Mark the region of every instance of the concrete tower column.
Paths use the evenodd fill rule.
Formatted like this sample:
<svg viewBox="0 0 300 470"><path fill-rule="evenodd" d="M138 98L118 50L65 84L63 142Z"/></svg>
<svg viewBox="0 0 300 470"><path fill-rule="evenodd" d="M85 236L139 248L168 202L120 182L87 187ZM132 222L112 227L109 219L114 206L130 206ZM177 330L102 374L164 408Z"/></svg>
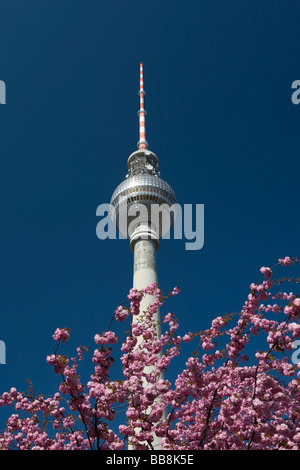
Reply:
<svg viewBox="0 0 300 470"><path fill-rule="evenodd" d="M156 264L156 243L152 240L145 240L141 239L134 243L134 264L133 287L138 290L142 289L150 285L158 282ZM146 311L149 305L152 304L156 297L148 294L141 300L140 311L142 312ZM154 320L156 324L159 319L159 314L155 314Z"/></svg>
<svg viewBox="0 0 300 470"><path fill-rule="evenodd" d="M130 239L130 246L134 253L134 263L133 288L140 290L154 283L158 284L156 257L156 253L159 247L159 242L157 234L149 222L140 223L133 233ZM143 314L154 301L157 297L146 294L142 300L140 306L140 315L133 321L142 322ZM160 338L161 333L159 308L153 316L157 338ZM152 444L155 450L161 450L161 439L155 435ZM155 371L155 366L147 366L143 371L147 374ZM149 408L149 413L152 411Z"/></svg>
<svg viewBox="0 0 300 470"><path fill-rule="evenodd" d="M155 230L147 220L143 223L139 223L130 238L130 244L131 248L134 253L134 263L133 284L133 288L137 289L137 290L145 288L151 284L158 282L156 258L156 253L159 247L159 242L157 234ZM140 306L140 312L146 311L149 305L153 303L156 297L146 294L143 299ZM154 318L156 325L159 321L159 311Z"/></svg>

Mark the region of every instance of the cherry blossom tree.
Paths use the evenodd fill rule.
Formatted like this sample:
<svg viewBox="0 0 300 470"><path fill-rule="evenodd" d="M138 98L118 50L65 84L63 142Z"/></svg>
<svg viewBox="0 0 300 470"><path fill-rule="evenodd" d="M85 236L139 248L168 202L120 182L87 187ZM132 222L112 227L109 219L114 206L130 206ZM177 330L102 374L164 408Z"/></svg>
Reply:
<svg viewBox="0 0 300 470"><path fill-rule="evenodd" d="M298 262L297 258L284 257L273 267L262 267L260 281L251 284L249 294L240 312L216 317L206 330L178 335L179 322L171 312L162 317L162 335L158 337L153 315L169 297L180 294L177 287L165 297L156 284L139 291L132 289L128 295L129 306L125 303L116 309L112 320L130 324L130 331L122 342L111 329L112 321L104 332L94 335L96 345L92 359L93 364L90 379L86 384L82 383L78 370L88 351L83 347L78 347L75 356L70 358L59 352L71 334L67 328L57 328L53 335L56 346L55 352L46 358L60 379L58 391L51 397L36 394L32 387L24 394L12 388L0 397L0 406L14 406L14 413L8 418L5 429L0 435L0 449L41 450L117 450L126 449L129 443L131 449L141 450L152 449L154 436L161 438L161 447L165 450L243 450L300 449L300 367L292 352L300 335L300 298L297 294L280 290L285 281L299 283L299 278L272 279L275 268L287 267ZM182 345L195 342L194 351L183 365L183 369L172 384L167 377L170 364L181 352ZM113 346L121 348L120 380L111 379ZM155 295L155 302L144 312L140 312L140 302L145 294ZM257 338L265 345L263 350L254 349ZM250 358L248 350L256 352ZM143 315L143 322L136 321Z"/></svg>

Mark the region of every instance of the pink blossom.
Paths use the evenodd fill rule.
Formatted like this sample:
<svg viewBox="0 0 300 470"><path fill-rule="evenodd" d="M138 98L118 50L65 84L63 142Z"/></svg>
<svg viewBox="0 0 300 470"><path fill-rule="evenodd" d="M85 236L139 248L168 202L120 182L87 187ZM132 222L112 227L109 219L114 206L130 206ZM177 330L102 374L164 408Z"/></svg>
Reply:
<svg viewBox="0 0 300 470"><path fill-rule="evenodd" d="M183 339L183 341L187 343L191 341L193 338L193 337L192 333L188 332L190 333L184 335L182 339Z"/></svg>
<svg viewBox="0 0 300 470"><path fill-rule="evenodd" d="M172 295L178 295L180 292L180 288L176 287L174 287L172 291Z"/></svg>
<svg viewBox="0 0 300 470"><path fill-rule="evenodd" d="M278 260L279 263L283 266L287 266L291 264L291 262L290 257L287 256L283 258Z"/></svg>
<svg viewBox="0 0 300 470"><path fill-rule="evenodd" d="M54 333L53 335L53 339L57 341L65 342L69 339L70 333L68 328L57 328Z"/></svg>
<svg viewBox="0 0 300 470"><path fill-rule="evenodd" d="M289 324L288 325L288 329L292 334L293 338L299 338L300 336L300 324L298 323L293 322Z"/></svg>
<svg viewBox="0 0 300 470"><path fill-rule="evenodd" d="M260 300L267 300L269 296L269 295L266 291L266 287L262 284L257 286L257 290L259 297Z"/></svg>
<svg viewBox="0 0 300 470"><path fill-rule="evenodd" d="M260 270L261 272L266 278L267 279L271 278L272 274L272 270L268 267L261 267Z"/></svg>
<svg viewBox="0 0 300 470"><path fill-rule="evenodd" d="M143 321L131 321L131 332L124 336L121 351L119 376L115 380L111 368L114 363L111 346L119 340L115 332L109 331L95 335L95 341L99 346L92 355L92 368L86 386L78 371L87 348L78 347L76 356L70 358L56 351L69 336L69 329L57 329L53 337L57 343L55 353L47 355L47 363L54 368L60 380L57 392L50 396L36 395L32 388L23 394L14 387L0 396L0 407L9 406L15 407L0 437L0 448L4 450L123 450L128 443L137 450L150 450L155 436L160 438L163 451L214 450L273 450L277 449L300 450L300 426L298 417L300 413L300 376L299 365L292 362L292 352L296 337L300 339L300 298L294 293L276 292L276 288L271 281L269 268L264 267L260 270L266 279L260 284L251 284L249 293L239 313L215 317L207 329L179 336L179 322L171 312L166 314L161 325L162 331L158 336L153 315L165 299L155 283L141 291L131 290L128 297L130 308L117 307L114 317L117 321L125 321L130 314L138 315L140 302L144 295L154 295L152 306L143 315ZM200 341L193 355L180 367L179 359L174 363L177 376L172 382L165 379L169 366L180 353L180 346L198 337ZM255 341L259 331L258 348L246 349L249 342ZM265 302L271 298L277 299L275 304ZM201 344L205 354L198 355ZM277 376L284 376L283 382Z"/></svg>
<svg viewBox="0 0 300 470"><path fill-rule="evenodd" d="M93 337L97 345L98 344L104 345L109 343L111 344L115 344L118 340L118 338L115 333L111 331L107 331L102 335L97 334Z"/></svg>
<svg viewBox="0 0 300 470"><path fill-rule="evenodd" d="M117 321L121 322L127 319L129 315L129 309L124 308L123 306L119 306L116 310L115 313L115 317L117 320Z"/></svg>
<svg viewBox="0 0 300 470"><path fill-rule="evenodd" d="M169 322L173 320L173 314L170 312L163 317L163 322L165 323Z"/></svg>

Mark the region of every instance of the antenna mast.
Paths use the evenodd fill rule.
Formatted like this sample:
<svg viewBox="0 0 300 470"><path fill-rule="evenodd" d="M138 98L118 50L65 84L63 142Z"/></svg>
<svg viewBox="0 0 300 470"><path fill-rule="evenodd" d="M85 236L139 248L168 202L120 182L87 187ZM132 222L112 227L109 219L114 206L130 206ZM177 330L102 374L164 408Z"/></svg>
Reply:
<svg viewBox="0 0 300 470"><path fill-rule="evenodd" d="M146 140L145 121L146 111L144 107L144 97L145 95L143 79L143 63L140 63L140 88L138 94L139 92L140 98L140 108L138 112L139 118L139 141L137 145L139 149L145 149L148 147L148 143Z"/></svg>

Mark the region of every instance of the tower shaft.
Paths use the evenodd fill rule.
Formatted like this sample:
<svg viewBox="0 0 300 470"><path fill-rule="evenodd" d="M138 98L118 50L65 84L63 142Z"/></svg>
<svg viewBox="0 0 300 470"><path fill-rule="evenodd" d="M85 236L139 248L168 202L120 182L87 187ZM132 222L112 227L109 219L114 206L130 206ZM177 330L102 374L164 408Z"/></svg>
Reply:
<svg viewBox="0 0 300 470"><path fill-rule="evenodd" d="M152 284L157 284L158 282L156 258L156 252L158 248L158 239L150 239L151 235L153 238L153 231L148 224L145 223L137 229L138 233L133 233L132 239L134 258L133 288L140 290L145 288ZM154 301L156 297L148 294L146 294L142 300L140 306L140 314L137 319L140 322L143 317L143 312L145 312ZM156 329L156 335L159 339L161 333L160 324L160 313L159 308L152 318ZM149 366L147 372L154 371L155 367L151 368ZM143 238L147 234L149 238ZM134 237L136 237L137 241L134 241ZM142 231L144 235L140 235Z"/></svg>
<svg viewBox="0 0 300 470"><path fill-rule="evenodd" d="M134 255L134 263L133 286L135 289L139 290L143 289L152 284L157 284L158 282L156 255L159 244L154 231L148 223L144 223L139 225L136 230L132 235L131 240L131 244ZM156 297L146 294L142 300L140 306L140 314L133 321L142 322L144 313L154 301ZM155 334L157 338L160 338L161 333L160 320L160 313L159 309L153 314L152 321L155 326ZM152 445L155 450L161 450L161 439L154 434ZM144 371L145 374L149 374L155 371L155 365L151 366L145 366ZM147 379L143 379L146 386L147 384ZM151 414L151 407L147 412Z"/></svg>

